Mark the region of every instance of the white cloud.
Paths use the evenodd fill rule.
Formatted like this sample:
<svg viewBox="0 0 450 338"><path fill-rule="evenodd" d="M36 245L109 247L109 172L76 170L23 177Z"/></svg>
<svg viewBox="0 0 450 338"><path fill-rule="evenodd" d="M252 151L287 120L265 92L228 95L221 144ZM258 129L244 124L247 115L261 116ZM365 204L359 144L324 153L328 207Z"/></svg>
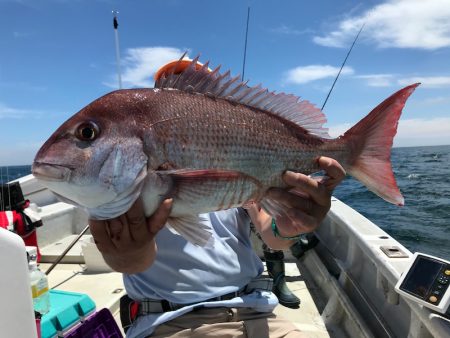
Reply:
<svg viewBox="0 0 450 338"><path fill-rule="evenodd" d="M153 87L154 82L153 75L160 67L166 63L180 58L186 50L182 50L170 47L144 47L140 48L133 48L127 49L122 64L122 82L124 88L135 87ZM114 82L104 84L110 87L117 88L117 84Z"/></svg>
<svg viewBox="0 0 450 338"><path fill-rule="evenodd" d="M342 135L349 129L354 125L350 123L340 123L342 124L338 124L330 126L329 127L329 134L333 139Z"/></svg>
<svg viewBox="0 0 450 338"><path fill-rule="evenodd" d="M310 66L297 67L286 72L284 81L287 83L298 84L303 84L317 80L332 77L336 77L339 71L338 67L327 65L308 65ZM354 70L350 67L345 66L342 71L340 75L346 75L353 74Z"/></svg>
<svg viewBox="0 0 450 338"><path fill-rule="evenodd" d="M373 87L388 87L393 85L394 83L394 75L390 74L370 74L366 75L360 75L356 77L365 80L368 86Z"/></svg>
<svg viewBox="0 0 450 338"><path fill-rule="evenodd" d="M22 91L28 91L43 92L48 90L49 89L45 86L41 85L36 85L28 82L24 82L18 81L20 82L0 82L0 91L2 87L3 88L15 89L13 90L19 89Z"/></svg>
<svg viewBox="0 0 450 338"><path fill-rule="evenodd" d="M408 85L408 84L420 82L422 87L434 88L449 87L450 87L450 76L437 76L435 77L414 77L399 79L398 82L401 85Z"/></svg>
<svg viewBox="0 0 450 338"><path fill-rule="evenodd" d="M310 29L298 30L294 28L288 26L284 24L281 24L281 25L275 28L270 29L270 32L278 34L287 35L301 35L312 32Z"/></svg>
<svg viewBox="0 0 450 338"><path fill-rule="evenodd" d="M34 118L38 118L42 116L44 114L41 112L32 110L15 108L11 107L0 102L0 119L22 119L26 117L33 116Z"/></svg>
<svg viewBox="0 0 450 338"><path fill-rule="evenodd" d="M14 31L13 33L13 37L19 39L23 38L27 38L31 37L36 34L33 32Z"/></svg>
<svg viewBox="0 0 450 338"><path fill-rule="evenodd" d="M433 105L440 105L445 103L446 104L450 103L450 96L438 96L436 97L431 97L423 99L417 102L416 103L416 104L423 105L428 105L426 106Z"/></svg>
<svg viewBox="0 0 450 338"><path fill-rule="evenodd" d="M402 147L407 146L443 145L450 144L450 117L437 117L428 119L423 118L407 119L400 119L397 134L394 139L394 146ZM344 123L331 126L329 128L329 134L334 138L340 136L353 126L351 123Z"/></svg>
<svg viewBox="0 0 450 338"><path fill-rule="evenodd" d="M365 75L358 75L354 77L365 81L368 86L373 87L405 86L415 83L421 83L421 88L441 88L450 87L450 76L421 76L401 77L397 74L369 74Z"/></svg>
<svg viewBox="0 0 450 338"><path fill-rule="evenodd" d="M406 146L429 145L446 145L450 144L450 117L442 117L438 118L434 118L426 119L422 118L401 120L400 119L397 136L394 140L394 146Z"/></svg>
<svg viewBox="0 0 450 338"><path fill-rule="evenodd" d="M450 5L449 0L390 0L372 8L359 16L355 16L342 20L338 25L337 29L323 36L317 36L312 39L317 44L330 47L348 47L363 23L366 23L361 37L379 47L410 48L426 49L431 50L450 46Z"/></svg>

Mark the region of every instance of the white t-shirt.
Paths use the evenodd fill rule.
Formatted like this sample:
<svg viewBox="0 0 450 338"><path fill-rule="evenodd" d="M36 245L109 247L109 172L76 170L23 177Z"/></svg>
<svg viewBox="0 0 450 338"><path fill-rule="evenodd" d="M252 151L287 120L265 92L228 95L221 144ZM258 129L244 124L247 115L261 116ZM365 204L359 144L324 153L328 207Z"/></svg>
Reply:
<svg viewBox="0 0 450 338"><path fill-rule="evenodd" d="M212 246L201 247L193 245L180 236L173 233L164 227L157 235L156 240L158 248L157 256L152 266L144 272L130 275L124 275L124 282L128 295L133 299L139 300L147 298L156 299L165 299L174 303L192 304L175 311L141 316L127 332L127 337L145 337L152 333L155 327L165 322L191 311L195 306L202 305L206 307L250 307L261 312L271 312L278 302L277 298L269 291L256 291L250 294L228 300L201 303L205 300L239 290L263 272L263 264L252 248L250 238L250 220L246 212L242 209L231 209L202 215L213 231L214 242Z"/></svg>

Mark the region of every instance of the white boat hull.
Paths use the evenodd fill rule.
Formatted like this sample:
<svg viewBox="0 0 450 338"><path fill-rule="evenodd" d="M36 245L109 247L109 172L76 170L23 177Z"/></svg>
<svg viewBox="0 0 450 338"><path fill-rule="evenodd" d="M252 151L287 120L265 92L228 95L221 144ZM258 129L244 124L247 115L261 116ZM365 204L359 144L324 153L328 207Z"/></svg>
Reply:
<svg viewBox="0 0 450 338"><path fill-rule="evenodd" d="M399 296L394 290L394 286L407 265L411 252L380 228L344 203L333 198L331 210L316 233L320 241L316 247L305 254L297 263L302 277L314 303L311 308L318 313L311 316L313 323L308 324L297 319L303 316L301 311L308 308L303 302L299 310L291 310L286 314L305 331L316 337L406 337L415 338L438 337L450 337L450 324L449 320ZM25 196L38 206L44 225L38 231L38 239L45 258L46 248L68 236L80 233L87 223L87 216L77 208L57 201L51 192L41 186L30 174L20 180ZM117 302L112 302L110 306L117 310ZM87 289L76 291L89 293ZM325 336L322 329L326 329Z"/></svg>

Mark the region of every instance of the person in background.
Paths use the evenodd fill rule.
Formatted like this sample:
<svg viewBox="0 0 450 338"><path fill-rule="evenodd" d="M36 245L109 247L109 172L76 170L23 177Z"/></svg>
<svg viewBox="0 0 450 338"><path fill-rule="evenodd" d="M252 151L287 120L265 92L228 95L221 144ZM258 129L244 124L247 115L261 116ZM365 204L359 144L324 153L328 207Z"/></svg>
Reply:
<svg viewBox="0 0 450 338"><path fill-rule="evenodd" d="M263 250L264 258L266 262L266 267L269 275L273 280L273 287L272 292L276 295L278 299L280 304L289 308L298 308L300 304L300 300L289 288L286 282L285 275L285 271L284 252L281 250L273 250L264 243L262 245Z"/></svg>
<svg viewBox="0 0 450 338"><path fill-rule="evenodd" d="M251 229L255 234L261 243L261 246L268 274L273 280L273 286L272 291L277 297L280 304L289 308L298 308L300 304L300 300L289 288L285 279L285 271L284 252L281 250L273 250L266 244L264 242L261 236L255 228L255 226L251 222ZM251 204L243 205L243 209L248 209ZM297 242L292 245L295 246Z"/></svg>
<svg viewBox="0 0 450 338"><path fill-rule="evenodd" d="M343 169L334 159L319 157L318 166L327 173L328 179L320 180L298 173L286 172L282 177L289 189L270 189L267 194L288 208L288 216L278 217L273 226L272 218L255 203L246 209L236 208L204 214L206 224L211 227L215 245L202 247L193 245L164 226L170 214L172 200L166 199L151 217L145 218L142 203L139 199L127 213L114 219L103 221L89 220L91 232L99 249L107 263L115 270L123 273L127 294L121 305L122 324L127 331L127 337L283 337L305 337L294 324L275 315L272 311L278 302L272 291L271 280L260 278L263 271L262 262L253 250L250 239L250 222L252 222L266 244L273 249L280 250L287 249L296 242L300 234L310 232L317 228L330 209L332 189L346 176ZM293 188L304 192L303 196L289 192Z"/></svg>

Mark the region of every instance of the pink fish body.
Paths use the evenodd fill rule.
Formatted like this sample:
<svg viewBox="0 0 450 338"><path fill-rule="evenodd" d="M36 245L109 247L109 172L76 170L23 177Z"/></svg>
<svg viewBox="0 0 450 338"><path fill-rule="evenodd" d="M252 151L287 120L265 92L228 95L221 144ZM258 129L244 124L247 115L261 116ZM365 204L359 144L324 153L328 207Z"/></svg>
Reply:
<svg viewBox="0 0 450 338"><path fill-rule="evenodd" d="M117 216L125 212L139 196L143 198L146 214L151 215L163 199L170 197L174 200L169 226L195 244L203 245L209 240L210 234L200 221L198 214L240 206L249 201L258 201L272 215L283 214L282 206L264 196L270 187L286 187L281 178L286 169L309 174L317 171L317 157L327 156L338 160L348 172L375 193L389 202L402 205L403 199L395 181L390 162L390 153L399 118L406 101L418 84L411 85L395 93L339 138L330 139L323 125L326 120L319 108L292 95L270 93L260 87L250 87L225 73L220 76L218 68L211 72L207 71L208 63L199 68L195 61L180 73L168 70L157 82L155 88L121 90L110 93L94 101L68 120L49 138L36 155L32 171L37 178L64 201L85 208L92 218L104 219Z"/></svg>

